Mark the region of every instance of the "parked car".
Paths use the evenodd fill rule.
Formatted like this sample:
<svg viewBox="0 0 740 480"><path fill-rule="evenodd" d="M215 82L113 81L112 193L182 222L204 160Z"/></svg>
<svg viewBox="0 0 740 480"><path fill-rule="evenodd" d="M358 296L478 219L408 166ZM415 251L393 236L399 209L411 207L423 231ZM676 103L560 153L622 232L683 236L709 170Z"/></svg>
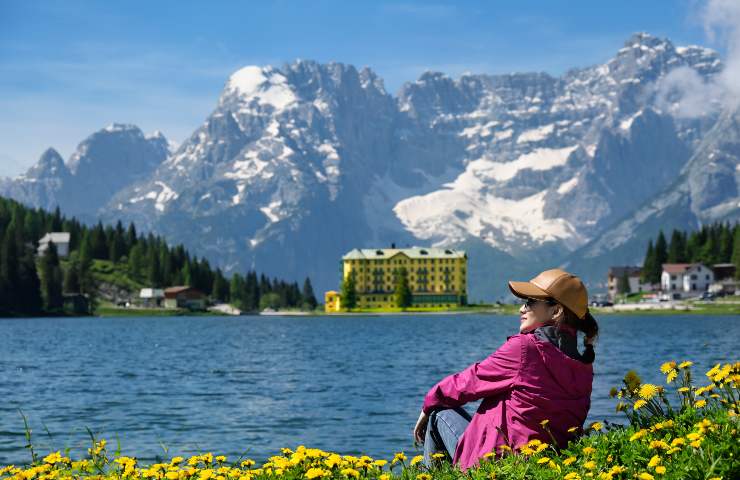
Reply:
<svg viewBox="0 0 740 480"><path fill-rule="evenodd" d="M611 301L607 300L594 300L591 302L591 306L598 307L606 307L615 305Z"/></svg>
<svg viewBox="0 0 740 480"><path fill-rule="evenodd" d="M702 300L709 301L713 301L716 297L716 296L713 292L704 291L699 298Z"/></svg>

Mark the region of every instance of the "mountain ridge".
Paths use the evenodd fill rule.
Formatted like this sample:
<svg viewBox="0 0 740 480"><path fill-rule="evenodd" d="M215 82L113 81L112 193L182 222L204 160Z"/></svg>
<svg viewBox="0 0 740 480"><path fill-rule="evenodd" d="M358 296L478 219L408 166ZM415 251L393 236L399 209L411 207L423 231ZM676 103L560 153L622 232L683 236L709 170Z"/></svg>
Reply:
<svg viewBox="0 0 740 480"><path fill-rule="evenodd" d="M699 46L675 47L670 41L638 32L607 63L569 70L559 77L540 72L496 75L466 74L454 79L440 72L426 72L391 96L373 70L336 62L324 64L303 59L277 67L246 66L230 75L211 115L174 151L148 157L139 176L108 187L108 197L91 202L94 218L131 221L189 247L226 269L255 268L288 278L301 278L310 272L320 290L338 286L338 270L331 267L350 248L391 244L471 245L478 255L470 268L471 299L490 299L506 293L503 277L516 272L526 276L558 264L571 266L596 287L610 257L579 263L598 242L606 243L611 230L659 195L692 160L700 166L691 168L684 181L721 185L714 200L694 187L693 217L674 212L678 225L718 217L703 210L725 205L722 218L736 218L737 179L726 173L737 147L726 143L726 165L719 176L701 176L711 159L696 156L706 136L723 117L721 112L690 119L675 113L682 99L662 85L668 73L685 67L708 80L723 70L719 54ZM18 179L13 189L0 182L0 193L28 191L29 201L52 201L56 192L51 180L46 198ZM623 258L636 259L639 234Z"/></svg>

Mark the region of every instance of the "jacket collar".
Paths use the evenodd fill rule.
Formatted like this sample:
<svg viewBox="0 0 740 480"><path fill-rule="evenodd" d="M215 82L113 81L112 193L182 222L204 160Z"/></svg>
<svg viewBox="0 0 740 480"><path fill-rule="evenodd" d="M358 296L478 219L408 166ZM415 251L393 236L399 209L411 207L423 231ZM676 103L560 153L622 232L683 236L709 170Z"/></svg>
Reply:
<svg viewBox="0 0 740 480"><path fill-rule="evenodd" d="M574 333L567 329L559 328L553 325L545 325L525 333L533 333L535 337L542 341L551 343L568 356L579 361L583 361L583 358L577 347L577 337Z"/></svg>

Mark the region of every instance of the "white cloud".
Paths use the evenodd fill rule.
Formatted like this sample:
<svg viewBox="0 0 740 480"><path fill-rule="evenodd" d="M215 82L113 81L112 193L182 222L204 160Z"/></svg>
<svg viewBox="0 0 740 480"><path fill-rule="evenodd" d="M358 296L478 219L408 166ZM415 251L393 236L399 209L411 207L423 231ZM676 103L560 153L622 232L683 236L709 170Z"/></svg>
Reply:
<svg viewBox="0 0 740 480"><path fill-rule="evenodd" d="M726 47L727 55L721 72L709 81L705 81L697 72L688 67L681 67L672 71L657 84L658 104L680 117L695 117L705 115L714 111L721 107L736 108L740 105L740 0L709 0L702 12L702 17L706 34L710 41L718 41Z"/></svg>

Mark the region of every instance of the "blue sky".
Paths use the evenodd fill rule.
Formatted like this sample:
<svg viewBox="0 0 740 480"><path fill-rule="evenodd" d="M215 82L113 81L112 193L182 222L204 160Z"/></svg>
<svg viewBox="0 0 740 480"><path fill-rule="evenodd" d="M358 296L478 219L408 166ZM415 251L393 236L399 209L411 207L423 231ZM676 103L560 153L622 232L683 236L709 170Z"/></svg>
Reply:
<svg viewBox="0 0 740 480"><path fill-rule="evenodd" d="M700 17L703 2L696 0L547 1L543 0L444 2L328 1L245 1L197 2L175 1L0 1L0 176L19 174L35 162L46 147L55 146L66 159L83 138L112 122L134 123L148 133L158 128L174 141L181 142L211 113L228 74L247 64L279 64L299 58L369 66L384 79L388 92L395 93L403 82L416 79L424 70L439 70L456 77L464 72L497 73L516 71L544 71L557 75L572 67L602 63L612 57L630 35L639 30L671 39L676 45L699 44L721 48L707 39Z"/></svg>

